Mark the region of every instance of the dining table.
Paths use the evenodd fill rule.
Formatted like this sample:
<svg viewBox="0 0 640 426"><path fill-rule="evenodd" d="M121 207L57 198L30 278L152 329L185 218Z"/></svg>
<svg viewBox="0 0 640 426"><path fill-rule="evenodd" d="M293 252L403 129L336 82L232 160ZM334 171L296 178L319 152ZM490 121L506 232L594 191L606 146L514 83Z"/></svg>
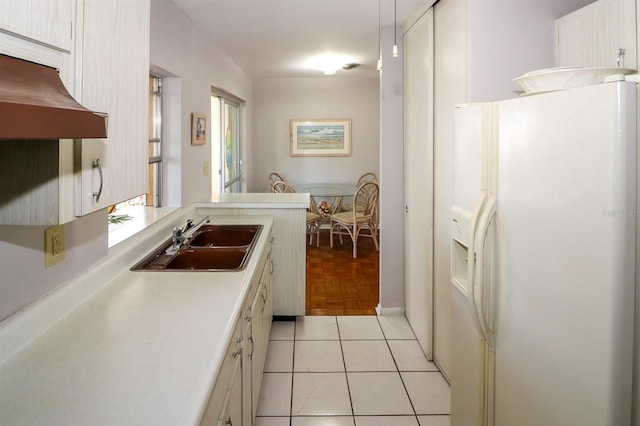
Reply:
<svg viewBox="0 0 640 426"><path fill-rule="evenodd" d="M302 193L310 193L311 203L317 209L318 203L325 200L330 207L332 213L339 212L342 208L344 197L353 197L356 190L356 185L352 183L316 182L314 183L302 183L293 185L296 191Z"/></svg>

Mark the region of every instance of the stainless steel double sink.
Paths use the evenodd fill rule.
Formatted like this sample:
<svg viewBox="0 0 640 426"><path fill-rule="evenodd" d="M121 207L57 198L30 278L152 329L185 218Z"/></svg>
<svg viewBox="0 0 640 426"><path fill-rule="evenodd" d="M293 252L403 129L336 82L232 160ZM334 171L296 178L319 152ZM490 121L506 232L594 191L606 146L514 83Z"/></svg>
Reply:
<svg viewBox="0 0 640 426"><path fill-rule="evenodd" d="M131 268L132 271L238 271L243 270L262 229L262 225L231 225L212 224L201 226L190 239L185 242L175 254L168 254L167 249L172 246L173 240L169 239Z"/></svg>

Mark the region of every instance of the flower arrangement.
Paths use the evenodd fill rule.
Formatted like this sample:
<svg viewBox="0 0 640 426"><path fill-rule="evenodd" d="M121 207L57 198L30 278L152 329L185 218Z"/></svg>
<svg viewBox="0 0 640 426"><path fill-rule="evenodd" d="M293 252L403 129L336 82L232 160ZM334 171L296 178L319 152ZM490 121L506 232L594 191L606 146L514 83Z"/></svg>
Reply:
<svg viewBox="0 0 640 426"><path fill-rule="evenodd" d="M331 207L326 201L322 201L317 205L318 211L318 215L319 213L321 217L327 218L331 215L332 211L331 212Z"/></svg>

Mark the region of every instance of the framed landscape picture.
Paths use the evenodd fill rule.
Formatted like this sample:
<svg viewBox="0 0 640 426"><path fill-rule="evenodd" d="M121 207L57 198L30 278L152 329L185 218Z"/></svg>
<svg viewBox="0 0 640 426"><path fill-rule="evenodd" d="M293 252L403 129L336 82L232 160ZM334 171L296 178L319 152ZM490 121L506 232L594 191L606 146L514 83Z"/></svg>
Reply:
<svg viewBox="0 0 640 426"><path fill-rule="evenodd" d="M290 156L351 156L351 119L290 119Z"/></svg>

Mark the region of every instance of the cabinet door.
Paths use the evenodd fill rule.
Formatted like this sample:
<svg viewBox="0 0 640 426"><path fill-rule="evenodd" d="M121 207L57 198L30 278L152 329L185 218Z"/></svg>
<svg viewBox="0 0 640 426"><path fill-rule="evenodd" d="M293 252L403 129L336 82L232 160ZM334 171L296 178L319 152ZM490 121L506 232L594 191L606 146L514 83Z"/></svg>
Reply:
<svg viewBox="0 0 640 426"><path fill-rule="evenodd" d="M87 107L96 111L108 113L108 138L77 141L74 152L74 160L76 164L76 215L81 216L146 192L146 175L148 156L148 96L150 20L150 0L118 1L84 0L82 13L83 25L82 44L80 48L82 67L81 89L82 103ZM101 190L100 197L95 195Z"/></svg>
<svg viewBox="0 0 640 426"><path fill-rule="evenodd" d="M636 0L599 0L585 7L564 16L556 20L556 66L566 66L618 67L637 69L637 55Z"/></svg>
<svg viewBox="0 0 640 426"><path fill-rule="evenodd" d="M244 315L245 321L245 326L243 336L242 365L242 418L244 423L248 424L252 424L252 390L251 386L252 378L252 361L254 346L252 331L253 319L251 315L251 308L245 310L246 315Z"/></svg>
<svg viewBox="0 0 640 426"><path fill-rule="evenodd" d="M69 52L71 51L72 41L72 21L74 0L2 0L0 4L0 30Z"/></svg>
<svg viewBox="0 0 640 426"><path fill-rule="evenodd" d="M218 373L217 379L204 412L200 425L207 426L224 425L228 419L232 419L233 424L240 425L243 423L239 420L241 414L242 400L241 390L242 382L241 373L242 333L244 323L242 319L238 319L222 365Z"/></svg>
<svg viewBox="0 0 640 426"><path fill-rule="evenodd" d="M222 412L217 424L219 426L239 426L243 425L242 418L242 371L240 358L235 361L230 384L225 399Z"/></svg>
<svg viewBox="0 0 640 426"><path fill-rule="evenodd" d="M270 255L266 262L261 275L259 292L256 296L256 307L257 311L253 314L255 318L252 327L254 346L254 350L252 358L252 414L254 419L257 411L257 410L267 353L273 313L273 307L270 284L270 280L273 267Z"/></svg>

